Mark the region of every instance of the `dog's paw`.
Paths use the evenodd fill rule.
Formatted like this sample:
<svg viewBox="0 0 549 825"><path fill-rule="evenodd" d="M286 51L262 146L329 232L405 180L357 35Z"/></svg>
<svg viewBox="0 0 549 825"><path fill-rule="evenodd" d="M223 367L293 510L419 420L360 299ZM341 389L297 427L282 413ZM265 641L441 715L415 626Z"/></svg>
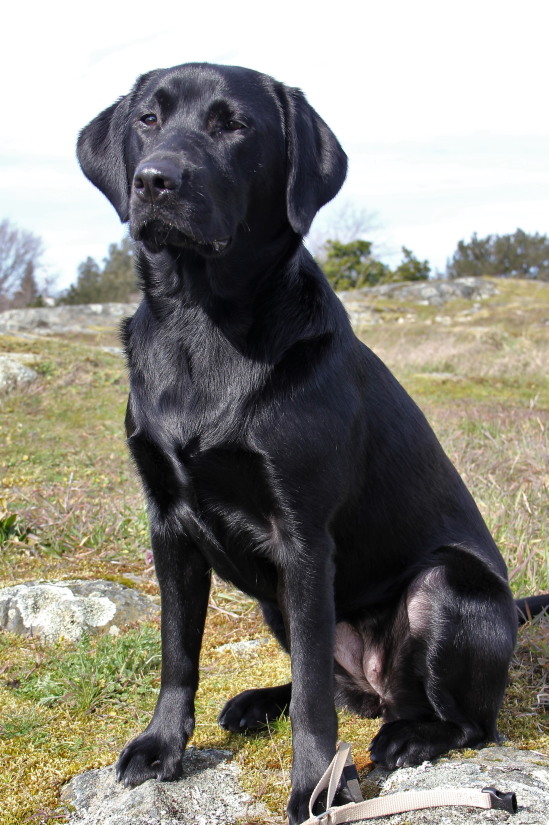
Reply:
<svg viewBox="0 0 549 825"><path fill-rule="evenodd" d="M309 802L316 783L304 790L294 789L290 797L287 808L288 818L288 825L299 825L309 818ZM340 785L335 796L332 804L335 806L341 806L353 802L353 798L344 780L341 780ZM314 807L314 815L318 816L326 810L326 790L320 794L320 795Z"/></svg>
<svg viewBox="0 0 549 825"><path fill-rule="evenodd" d="M310 792L293 791L290 797L287 807L288 821L288 825L297 825L309 819L309 808ZM325 811L325 806L321 805L316 805L316 815L320 810Z"/></svg>
<svg viewBox="0 0 549 825"><path fill-rule="evenodd" d="M246 690L227 702L219 715L218 720L221 727L234 733L243 733L249 730L256 730L266 726L268 722L279 717L286 709L290 701L290 685L279 686L281 687Z"/></svg>
<svg viewBox="0 0 549 825"><path fill-rule="evenodd" d="M396 720L384 724L370 745L370 754L373 761L386 768L392 770L399 767L405 767L420 764L426 760L430 760L455 747L461 747L459 731L456 725L440 721L428 721Z"/></svg>
<svg viewBox="0 0 549 825"><path fill-rule="evenodd" d="M136 786L152 778L162 781L171 781L179 779L182 774L182 758L184 750L185 740L167 740L159 735L151 732L144 732L129 743L121 753L116 766L116 779L128 786Z"/></svg>

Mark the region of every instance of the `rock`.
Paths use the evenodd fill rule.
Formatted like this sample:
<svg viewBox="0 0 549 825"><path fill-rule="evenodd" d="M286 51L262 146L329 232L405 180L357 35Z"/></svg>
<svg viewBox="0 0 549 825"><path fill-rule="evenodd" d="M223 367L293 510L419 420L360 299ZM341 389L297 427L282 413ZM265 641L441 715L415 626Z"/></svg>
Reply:
<svg viewBox="0 0 549 825"><path fill-rule="evenodd" d="M374 310L369 306L369 299L364 290L356 290L343 293L338 293L338 296L343 303L351 324L355 329L361 326L380 323L382 319L380 314ZM355 292L360 294L355 295Z"/></svg>
<svg viewBox="0 0 549 825"><path fill-rule="evenodd" d="M368 825L430 825L484 825L509 822L509 825L547 825L547 801L549 797L549 757L533 751L522 751L507 747L486 747L477 752L470 758L444 758L432 763L426 762L420 766L389 772L377 768L367 776L364 789L366 797L396 793L405 791L469 787L480 789L491 785L503 792L515 792L519 810L515 815L502 811L455 807L425 809L392 816L367 820Z"/></svg>
<svg viewBox="0 0 549 825"><path fill-rule="evenodd" d="M24 359L18 356L10 354L11 355L0 355L0 394L6 393L19 387L27 385L33 382L38 376L34 370L22 363Z"/></svg>
<svg viewBox="0 0 549 825"><path fill-rule="evenodd" d="M337 293L347 311L353 326L378 323L383 319L380 312L372 309L372 300L378 297L404 301L414 304L440 306L455 298L482 300L498 292L492 281L476 277L451 280L440 279L417 282L404 282L384 284Z"/></svg>
<svg viewBox="0 0 549 825"><path fill-rule="evenodd" d="M183 777L180 781L166 783L150 780L135 788L127 788L115 780L114 766L90 771L73 778L62 790L61 798L76 808L68 820L71 825L167 825L229 825L244 817L260 819L266 812L263 806L253 805L251 797L243 791L238 782L240 768L230 761L232 755L226 751L188 748L183 759Z"/></svg>
<svg viewBox="0 0 549 825"><path fill-rule="evenodd" d="M242 640L238 642L226 643L216 648L217 652L221 653L229 651L237 655L241 654L244 655L257 653L259 648L270 641L269 637L260 639L246 640Z"/></svg>
<svg viewBox="0 0 549 825"><path fill-rule="evenodd" d="M70 825L155 825L229 825L243 818L259 823L273 820L263 806L254 803L238 784L240 768L230 761L231 754L225 751L188 748L183 761L183 778L177 782L163 783L151 780L131 790L115 782L114 767L89 771L72 779L63 789L61 798L76 808L69 818ZM377 768L364 779L362 785L366 798L405 791L468 787L480 789L492 785L504 792L515 791L518 803L518 813L513 815L504 811L454 807L443 807L407 812L393 816L367 820L367 825L461 825L495 825L508 822L512 825L547 825L547 800L549 792L549 758L539 753L504 747L492 747L479 750L472 758L440 759L434 764L427 762L420 766L389 772Z"/></svg>
<svg viewBox="0 0 549 825"><path fill-rule="evenodd" d="M471 299L484 299L498 292L498 290L492 281L478 277L465 277L452 280L437 279L415 282L403 282L391 284L383 284L370 288L369 292L373 295L408 300L423 305L430 305L441 306L445 303L456 298Z"/></svg>
<svg viewBox="0 0 549 825"><path fill-rule="evenodd" d="M482 278L472 277L452 280L436 279L418 282L405 282L384 284L338 293L355 326L380 322L380 313L371 308L372 299L378 297L400 300L417 304L441 306L448 301L457 298L481 300L497 292L497 288L492 281ZM124 317L132 316L137 309L138 303L105 303L101 304L72 305L8 310L0 313L0 334L49 335L72 333L94 333L104 329L114 329Z"/></svg>
<svg viewBox="0 0 549 825"><path fill-rule="evenodd" d="M102 304L72 305L53 307L45 307L9 310L0 313L0 334L28 333L45 335L69 333L93 333L102 328L114 328L118 325L122 318L133 315L137 307L137 303L128 304L116 303L106 303Z"/></svg>
<svg viewBox="0 0 549 825"><path fill-rule="evenodd" d="M40 636L49 641L64 638L75 641L84 633L91 633L106 630L113 634L118 633L119 629L134 622L151 619L159 616L160 608L153 599L133 589L114 582L97 580L91 581L32 582L0 589L0 628L14 633Z"/></svg>

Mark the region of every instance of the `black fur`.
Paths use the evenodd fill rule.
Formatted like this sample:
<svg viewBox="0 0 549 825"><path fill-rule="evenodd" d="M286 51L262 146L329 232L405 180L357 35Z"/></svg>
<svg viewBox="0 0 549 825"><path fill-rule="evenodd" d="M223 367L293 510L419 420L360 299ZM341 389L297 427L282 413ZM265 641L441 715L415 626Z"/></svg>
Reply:
<svg viewBox="0 0 549 825"><path fill-rule="evenodd" d="M119 756L118 777L129 784L181 776L183 750L193 730L199 656L212 570L258 600L276 637L291 653L293 685L244 692L224 705L219 724L233 732L256 728L288 706L292 723L294 755L289 815L292 825L306 819L309 794L334 754L337 732L335 701L365 715L381 715L385 722L372 744L372 758L389 767L418 763L454 748L496 738L496 721L516 636L517 610L508 588L505 565L472 499L419 409L380 360L354 336L344 310L301 241L318 209L336 194L346 174L346 157L333 134L300 93L262 74L236 67L190 64L143 75L130 93L91 122L81 133L77 152L85 174L107 195L124 221L129 217L144 300L124 329L131 388L126 422L128 442L147 495L155 562L162 600L162 683L152 722Z"/></svg>

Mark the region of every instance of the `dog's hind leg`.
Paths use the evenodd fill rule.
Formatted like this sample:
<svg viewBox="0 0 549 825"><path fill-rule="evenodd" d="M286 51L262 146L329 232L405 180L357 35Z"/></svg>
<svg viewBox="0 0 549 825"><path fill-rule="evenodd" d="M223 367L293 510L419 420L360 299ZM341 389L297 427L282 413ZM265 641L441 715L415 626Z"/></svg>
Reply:
<svg viewBox="0 0 549 825"><path fill-rule="evenodd" d="M289 652L289 648L286 629L283 617L279 608L271 603L267 602L260 602L260 606L263 614L264 619L277 640L286 652Z"/></svg>
<svg viewBox="0 0 549 825"><path fill-rule="evenodd" d="M398 637L395 631L386 647L382 689L385 723L371 744L371 758L389 768L420 763L450 750L497 739L496 721L507 679L508 666L515 644L517 623L515 606L506 582L473 554L453 548L445 548L437 554L435 566L419 574L407 590L405 601L401 603L395 624L406 620L409 632Z"/></svg>
<svg viewBox="0 0 549 825"><path fill-rule="evenodd" d="M291 699L291 683L278 686L246 690L229 700L223 708L218 718L219 725L224 728L233 732L241 733L263 727L271 721L279 717L288 710ZM260 603L265 620L276 638L283 648L288 652L288 645L283 618L279 608L269 603Z"/></svg>
<svg viewBox="0 0 549 825"><path fill-rule="evenodd" d="M218 718L219 726L234 733L244 733L248 731L264 727L271 721L279 717L288 709L291 699L291 683L278 686L246 690L227 701Z"/></svg>

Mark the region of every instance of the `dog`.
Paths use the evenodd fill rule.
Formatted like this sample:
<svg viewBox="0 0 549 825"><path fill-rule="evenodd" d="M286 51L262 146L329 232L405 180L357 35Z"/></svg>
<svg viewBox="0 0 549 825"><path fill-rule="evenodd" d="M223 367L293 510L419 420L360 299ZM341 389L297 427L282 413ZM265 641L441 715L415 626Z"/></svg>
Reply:
<svg viewBox="0 0 549 825"><path fill-rule="evenodd" d="M181 777L183 751L193 730L200 652L212 570L258 601L268 626L291 657L292 684L246 691L226 702L218 721L228 731L243 732L259 727L289 708L293 738L292 790L288 806L289 825L307 820L309 795L334 755L337 735L336 705L384 721L371 746L372 759L388 768L421 763L447 751L497 739L496 722L517 633L517 609L510 592L505 564L472 498L419 409L383 363L353 334L346 312L302 242L317 211L335 196L345 180L348 159L333 133L299 91L251 69L204 64L187 64L142 75L129 93L96 117L78 136L78 158L86 177L108 197L123 222L129 221L144 299L122 330L131 384L126 419L127 440L146 493L154 558L161 595L162 673L158 703L147 729L123 749L117 764L117 778L129 785Z"/></svg>

